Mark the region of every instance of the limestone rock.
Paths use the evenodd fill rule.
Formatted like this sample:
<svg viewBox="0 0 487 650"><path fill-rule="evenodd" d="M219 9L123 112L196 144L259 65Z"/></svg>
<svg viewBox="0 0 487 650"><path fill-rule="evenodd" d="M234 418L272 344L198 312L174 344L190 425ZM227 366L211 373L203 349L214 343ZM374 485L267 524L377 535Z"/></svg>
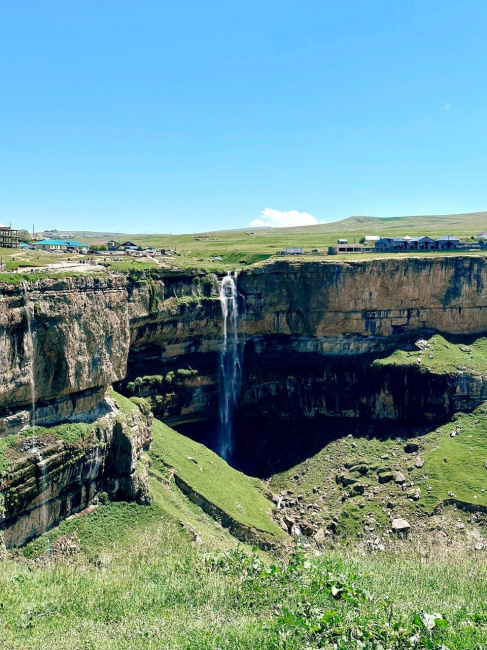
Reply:
<svg viewBox="0 0 487 650"><path fill-rule="evenodd" d="M405 446L404 451L407 453L415 453L419 451L419 444L414 442L408 442Z"/></svg>
<svg viewBox="0 0 487 650"><path fill-rule="evenodd" d="M403 518L399 517L400 518L393 519L391 527L394 532L400 536L406 537L409 532L411 527L407 520Z"/></svg>
<svg viewBox="0 0 487 650"><path fill-rule="evenodd" d="M394 473L394 481L398 484L404 484L406 481L406 479L403 473L399 471Z"/></svg>

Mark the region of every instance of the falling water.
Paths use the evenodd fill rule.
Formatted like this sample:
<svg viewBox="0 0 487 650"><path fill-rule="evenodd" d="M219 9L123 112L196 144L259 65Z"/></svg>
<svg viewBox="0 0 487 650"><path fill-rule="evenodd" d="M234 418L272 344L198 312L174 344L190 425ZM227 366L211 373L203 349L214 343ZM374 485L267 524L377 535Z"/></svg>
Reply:
<svg viewBox="0 0 487 650"><path fill-rule="evenodd" d="M26 314L28 338L31 349L31 364L30 377L31 399L31 418L32 440L31 452L35 457L35 462L39 476L38 481L40 494L46 489L48 482L48 476L46 470L46 462L42 457L40 451L36 445L36 412L35 403L36 397L34 371L35 365L35 349L32 331L32 327L30 307L28 295L28 287L26 282L23 283L25 313ZM39 509L39 515L38 532L41 533L47 530L48 522L48 511L44 500Z"/></svg>
<svg viewBox="0 0 487 650"><path fill-rule="evenodd" d="M34 367L35 358L34 357L35 353L34 342L32 332L30 307L29 303L27 282L23 281L24 301L24 305L26 316L27 324L28 338L31 349L30 387L31 391L31 426L33 434L32 437L32 449L34 453L36 445L36 421L35 398L35 390Z"/></svg>
<svg viewBox="0 0 487 650"><path fill-rule="evenodd" d="M219 409L220 423L219 455L227 461L231 460L233 443L232 436L234 410L237 404L240 389L241 371L241 365L238 346L238 293L236 283L237 276L235 272L235 277L228 275L222 281L220 289L220 300L223 318L223 342L221 354L220 373L220 405Z"/></svg>

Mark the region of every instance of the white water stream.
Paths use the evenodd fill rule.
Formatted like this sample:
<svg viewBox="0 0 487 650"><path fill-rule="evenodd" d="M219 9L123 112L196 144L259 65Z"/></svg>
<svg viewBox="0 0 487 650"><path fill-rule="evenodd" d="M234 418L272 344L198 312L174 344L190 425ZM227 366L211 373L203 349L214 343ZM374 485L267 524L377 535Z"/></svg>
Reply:
<svg viewBox="0 0 487 650"><path fill-rule="evenodd" d="M228 275L222 280L220 290L220 298L223 320L223 342L220 363L220 403L219 408L220 422L219 455L228 462L231 458L233 449L233 418L235 407L237 406L241 380L241 363L238 344L238 294L236 282L237 274L233 275Z"/></svg>
<svg viewBox="0 0 487 650"><path fill-rule="evenodd" d="M28 340L31 353L30 375L31 405L31 418L32 440L32 452L35 453L36 449L36 421L35 398L36 400L34 371L35 361L35 349L32 328L30 305L28 295L28 287L25 281L23 283L24 301L24 305L27 323Z"/></svg>
<svg viewBox="0 0 487 650"><path fill-rule="evenodd" d="M46 469L46 462L43 458L37 445L36 432L36 396L34 371L35 367L35 347L32 329L32 319L28 294L28 286L26 282L23 282L24 304L27 323L27 329L28 337L31 353L30 376L31 400L31 413L32 445L30 451L36 458L36 466L39 472L40 476L38 480L39 488L39 494L41 494L47 486L48 479ZM39 510L39 532L42 533L47 529L48 521L48 513L45 503L41 503Z"/></svg>

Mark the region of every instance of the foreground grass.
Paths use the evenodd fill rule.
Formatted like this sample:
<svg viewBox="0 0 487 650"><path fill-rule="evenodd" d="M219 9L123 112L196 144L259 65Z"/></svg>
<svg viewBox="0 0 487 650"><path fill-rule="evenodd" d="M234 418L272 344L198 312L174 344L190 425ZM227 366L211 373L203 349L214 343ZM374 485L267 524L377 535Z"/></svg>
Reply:
<svg viewBox="0 0 487 650"><path fill-rule="evenodd" d="M420 648L481 649L487 642L487 571L473 556L438 557L434 560L421 560L405 545L403 557L385 554L364 557L330 550L310 560L298 548L289 559L272 560L210 538L196 545L167 507L171 502L183 517L187 515L181 494L154 483L155 503L149 507L114 502L99 507L96 512L64 523L58 531L51 531L45 553L35 561L22 559L24 555L0 561L0 648L7 650L34 648L55 650L142 649L290 648ZM53 560L54 540L61 532L75 537L78 553ZM30 544L25 553L34 557L41 549ZM211 531L210 520L200 522L204 531Z"/></svg>

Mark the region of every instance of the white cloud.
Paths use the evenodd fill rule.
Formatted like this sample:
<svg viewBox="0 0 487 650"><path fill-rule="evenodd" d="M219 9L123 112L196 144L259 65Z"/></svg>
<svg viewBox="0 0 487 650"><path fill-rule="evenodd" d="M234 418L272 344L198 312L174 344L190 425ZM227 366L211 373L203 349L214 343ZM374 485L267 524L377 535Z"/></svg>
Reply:
<svg viewBox="0 0 487 650"><path fill-rule="evenodd" d="M303 226L319 224L319 222L314 216L309 213L304 212L300 212L296 210L282 211L269 208L265 208L261 213L261 217L250 222L250 227L280 227Z"/></svg>
<svg viewBox="0 0 487 650"><path fill-rule="evenodd" d="M443 106L443 110L448 111L450 110L451 106L450 104L446 104Z"/></svg>

